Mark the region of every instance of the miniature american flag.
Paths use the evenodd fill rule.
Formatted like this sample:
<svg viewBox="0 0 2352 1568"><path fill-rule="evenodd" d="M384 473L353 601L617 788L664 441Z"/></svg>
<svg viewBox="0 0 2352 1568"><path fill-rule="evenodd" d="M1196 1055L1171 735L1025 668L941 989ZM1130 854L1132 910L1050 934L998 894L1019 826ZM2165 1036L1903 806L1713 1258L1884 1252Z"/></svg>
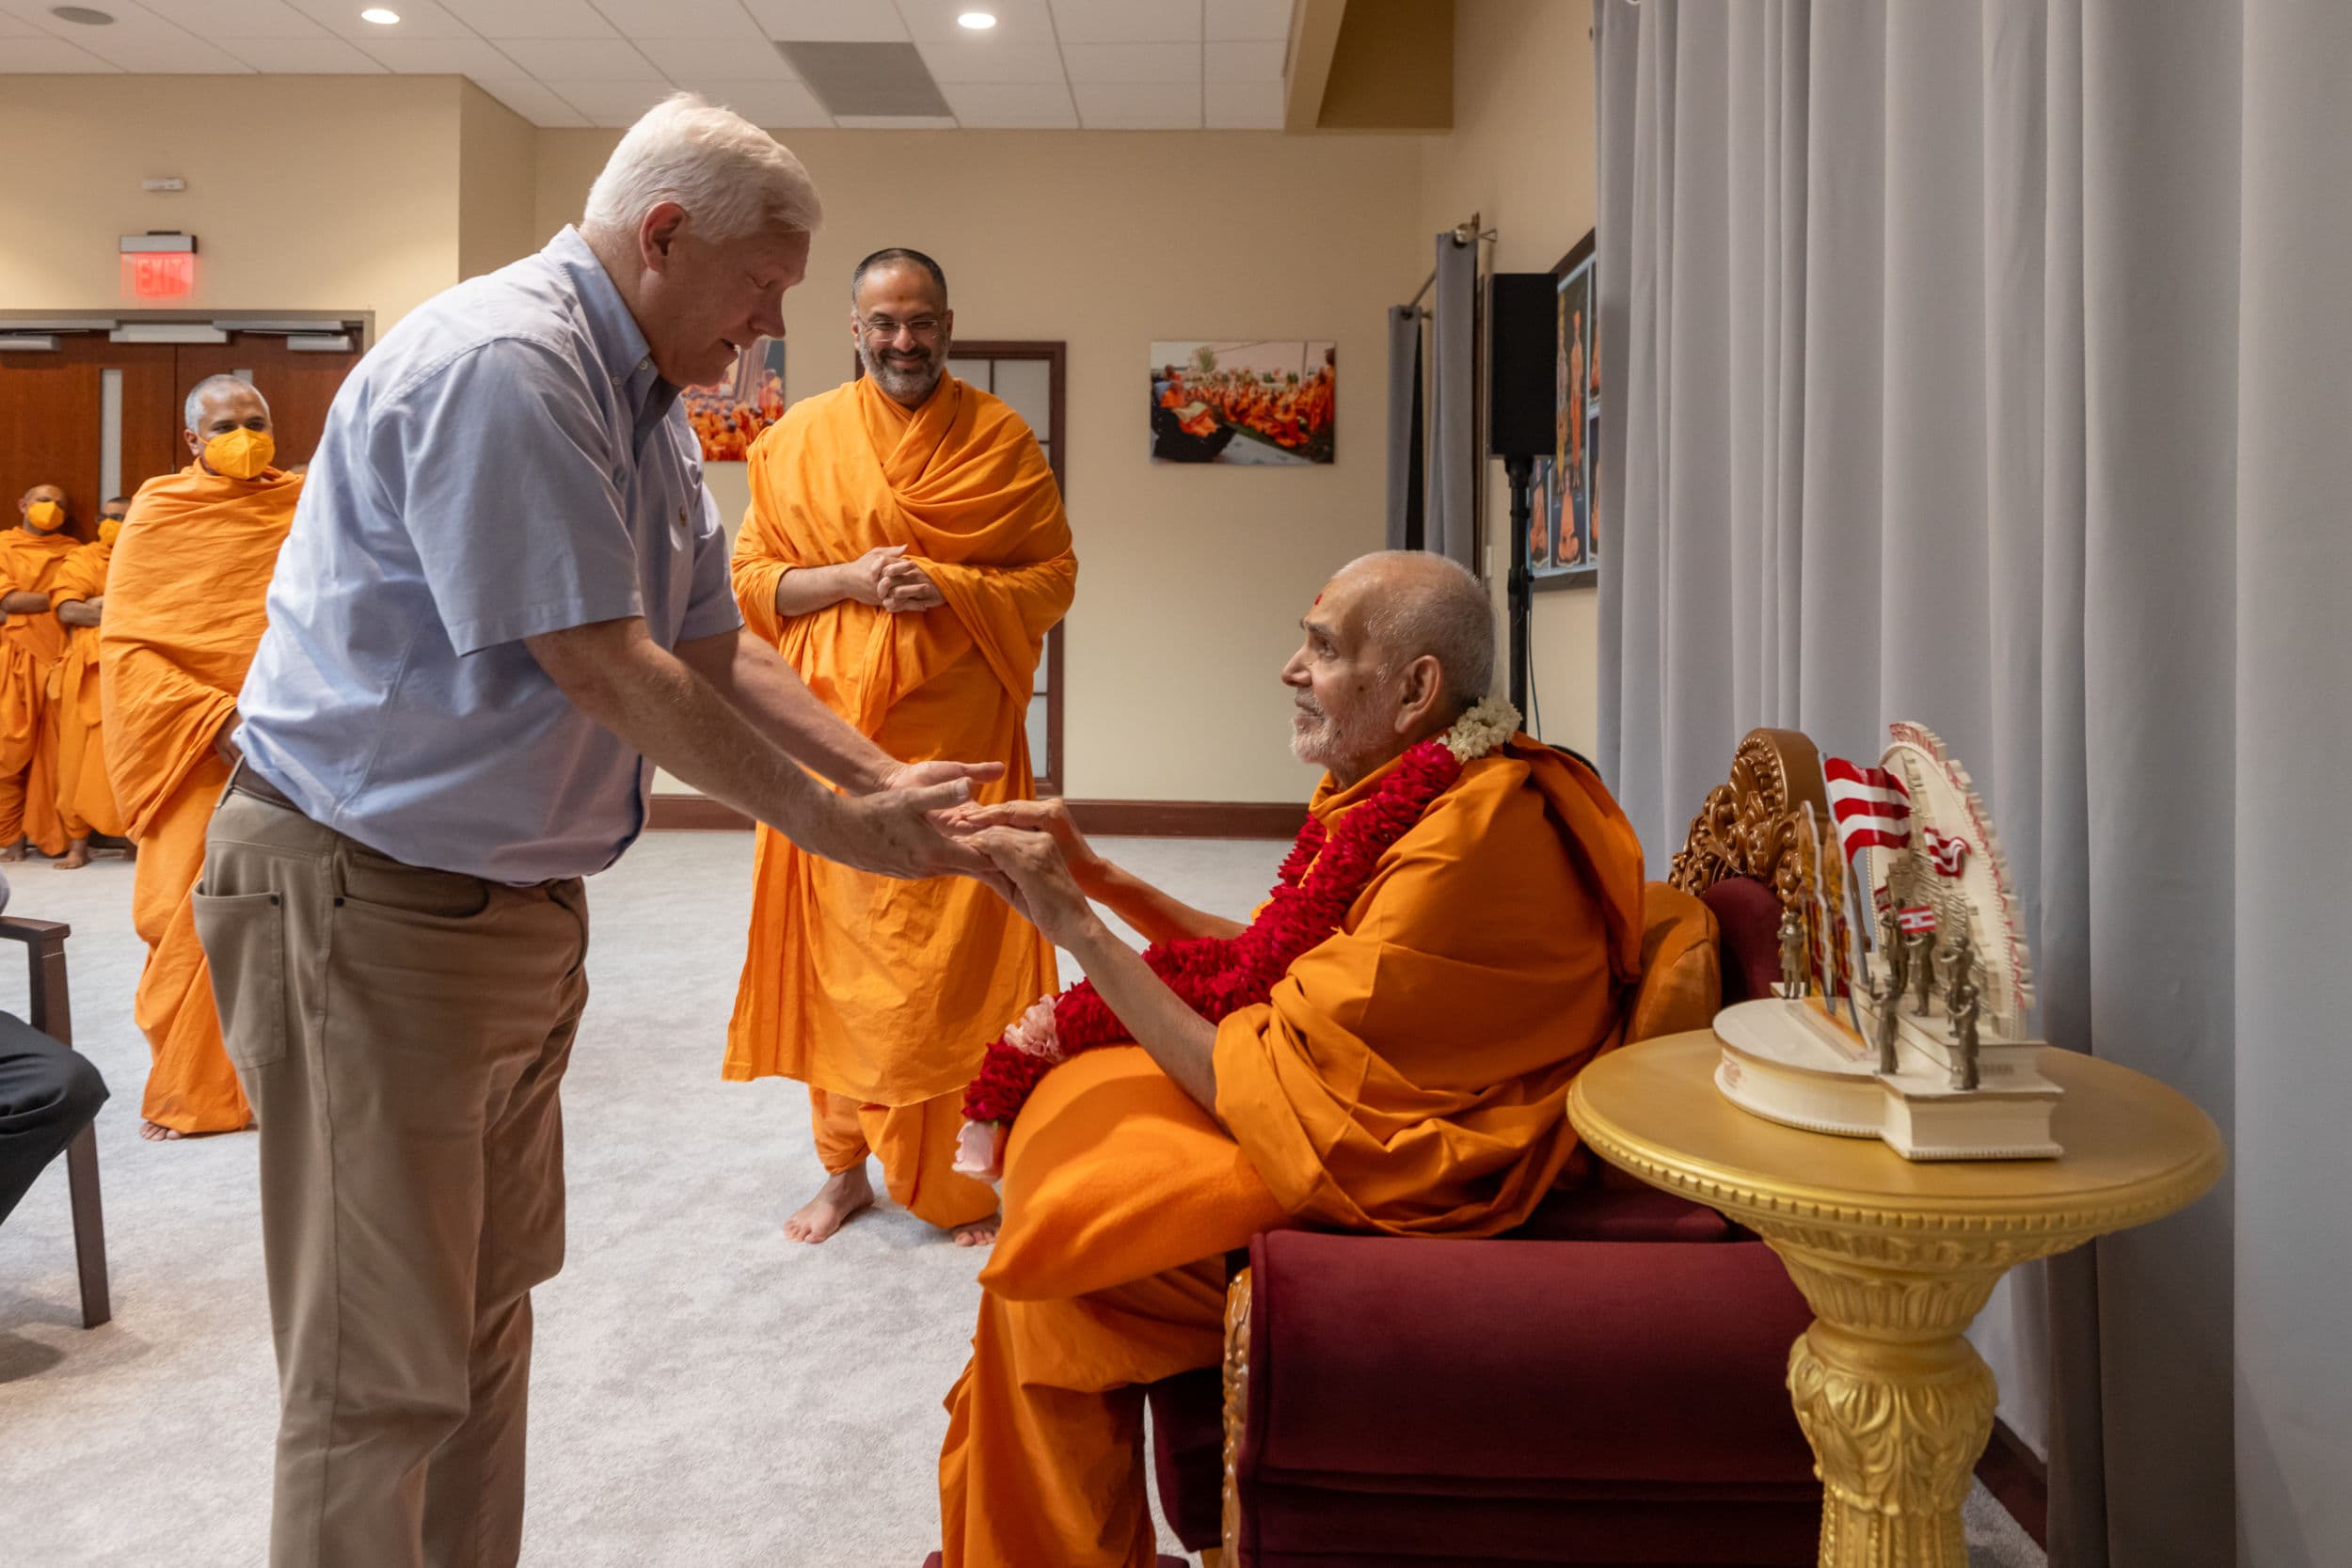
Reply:
<svg viewBox="0 0 2352 1568"><path fill-rule="evenodd" d="M1846 759L1824 758L1823 768L1826 792L1832 807L1842 857L1849 862L1865 847L1905 847L1911 843L1910 802L1907 789L1899 779L1887 769L1862 767Z"/></svg>
<svg viewBox="0 0 2352 1568"><path fill-rule="evenodd" d="M1907 932L1927 932L1935 930L1937 924L1934 910L1929 906L1922 905L1904 908L1898 911L1898 920L1901 929Z"/></svg>
<svg viewBox="0 0 2352 1568"><path fill-rule="evenodd" d="M1922 832L1926 849L1939 875L1947 878L1956 878L1962 875L1965 859L1972 849L1966 839L1955 835L1946 836L1931 827L1923 826Z"/></svg>

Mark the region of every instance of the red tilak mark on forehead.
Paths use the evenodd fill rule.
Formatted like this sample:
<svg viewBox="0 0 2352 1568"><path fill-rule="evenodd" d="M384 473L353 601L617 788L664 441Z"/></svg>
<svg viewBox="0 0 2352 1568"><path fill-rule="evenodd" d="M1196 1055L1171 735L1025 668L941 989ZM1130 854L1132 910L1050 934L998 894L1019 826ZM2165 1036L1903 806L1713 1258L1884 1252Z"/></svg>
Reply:
<svg viewBox="0 0 2352 1568"><path fill-rule="evenodd" d="M1311 608L1319 608L1324 595L1319 594Z"/></svg>

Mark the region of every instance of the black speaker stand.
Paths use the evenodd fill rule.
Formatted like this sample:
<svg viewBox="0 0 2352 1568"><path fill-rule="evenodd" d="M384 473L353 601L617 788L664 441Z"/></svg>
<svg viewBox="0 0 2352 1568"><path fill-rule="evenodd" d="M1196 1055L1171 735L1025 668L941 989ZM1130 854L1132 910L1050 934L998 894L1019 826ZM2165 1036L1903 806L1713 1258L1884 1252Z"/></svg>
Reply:
<svg viewBox="0 0 2352 1568"><path fill-rule="evenodd" d="M1526 720L1532 603L1532 566L1529 545L1532 507L1533 455L1512 455L1503 459L1510 491L1510 515L1513 543L1506 589L1508 643L1508 699Z"/></svg>

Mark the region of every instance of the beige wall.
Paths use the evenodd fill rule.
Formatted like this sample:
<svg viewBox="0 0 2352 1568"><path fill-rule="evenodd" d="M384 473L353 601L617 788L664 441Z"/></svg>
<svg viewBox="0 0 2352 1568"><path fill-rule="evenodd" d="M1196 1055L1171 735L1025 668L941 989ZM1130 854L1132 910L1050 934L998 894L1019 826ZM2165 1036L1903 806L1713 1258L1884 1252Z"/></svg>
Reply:
<svg viewBox="0 0 2352 1568"><path fill-rule="evenodd" d="M1412 247L1414 144L1392 138L1287 138L1273 133L784 133L816 178L827 209L807 283L787 297L789 395L802 398L845 380L852 358L846 278L860 256L890 244L930 251L948 270L959 333L967 339L1058 339L1068 342L1068 498L1081 566L1066 649L1067 790L1089 798L1249 800L1303 800L1313 777L1287 752L1289 701L1276 674L1296 643L1295 624L1332 567L1380 544L1383 529L1384 316ZM1335 338L1340 368L1336 464L1297 469L1152 466L1148 459L1148 343L1160 338ZM572 218L617 134L549 131L541 136L540 230Z"/></svg>
<svg viewBox="0 0 2352 1568"><path fill-rule="evenodd" d="M1476 214L1498 233L1492 260L1496 271L1547 271L1594 225L1597 209L1597 151L1590 7L1580 0L1474 0L1456 6L1454 128L1451 135L1420 140L1419 222L1406 292L1428 271L1431 236ZM1544 738L1591 753L1596 742L1597 596L1591 589L1538 593L1534 601L1531 673L1541 705ZM1500 591L1508 567L1508 491L1499 461L1488 465L1486 521L1490 578Z"/></svg>
<svg viewBox="0 0 2352 1568"><path fill-rule="evenodd" d="M0 309L82 311L132 308L120 292L118 237L151 230L184 230L199 236L197 309L373 310L379 330L457 277L460 217L455 193L459 143L458 79L443 77L17 76L0 79L0 205L14 231L0 248ZM183 176L184 193L143 193L142 178Z"/></svg>
<svg viewBox="0 0 2352 1568"><path fill-rule="evenodd" d="M491 271L531 253L541 242L536 221L537 129L470 82L457 81L459 117L457 276L462 279Z"/></svg>

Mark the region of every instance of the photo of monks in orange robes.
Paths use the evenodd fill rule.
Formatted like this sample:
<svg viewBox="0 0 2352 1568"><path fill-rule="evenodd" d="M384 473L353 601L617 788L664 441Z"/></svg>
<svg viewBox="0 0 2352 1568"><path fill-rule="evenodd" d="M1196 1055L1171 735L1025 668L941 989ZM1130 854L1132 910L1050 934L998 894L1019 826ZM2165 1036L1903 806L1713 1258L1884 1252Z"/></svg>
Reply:
<svg viewBox="0 0 2352 1568"><path fill-rule="evenodd" d="M1072 604L1077 569L1058 488L1038 442L1009 404L949 373L916 409L903 406L867 376L793 405L751 455L752 506L733 558L735 589L751 632L774 642L818 697L892 756L908 761L949 757L1005 763L1005 777L977 786L975 799L993 802L1033 791L1025 721L1044 637ZM869 1149L882 1160L887 1190L903 1208L944 1230L974 1227L995 1212L994 1193L952 1170L961 1094L995 1025L1057 988L1052 947L977 880L897 881L818 859L762 825L757 832L752 927L723 1070L731 1081L780 1074L810 1085L815 1141L829 1176L862 1170ZM912 614L846 599L786 619L777 610L778 585L792 569L832 566L894 546L920 566L946 602Z"/></svg>
<svg viewBox="0 0 2352 1568"><path fill-rule="evenodd" d="M205 828L232 769L219 749L265 625L265 595L304 482L273 467L246 481L191 467L141 486L112 555L101 649L101 681L107 766L127 833L138 847L132 924L150 950L135 994L135 1020L150 1042L153 1059L141 1111L147 1123L170 1134L230 1132L248 1125L250 1113L223 1045L207 965L194 925L192 899L204 859Z"/></svg>
<svg viewBox="0 0 2352 1568"><path fill-rule="evenodd" d="M1152 346L1152 454L1154 461L1272 466L1331 463L1334 459L1336 348L1330 341L1154 342Z"/></svg>
<svg viewBox="0 0 2352 1568"><path fill-rule="evenodd" d="M680 388L679 400L696 435L704 462L744 462L760 434L782 418L786 408L785 372L786 342L770 338L739 353L735 372L723 381Z"/></svg>

